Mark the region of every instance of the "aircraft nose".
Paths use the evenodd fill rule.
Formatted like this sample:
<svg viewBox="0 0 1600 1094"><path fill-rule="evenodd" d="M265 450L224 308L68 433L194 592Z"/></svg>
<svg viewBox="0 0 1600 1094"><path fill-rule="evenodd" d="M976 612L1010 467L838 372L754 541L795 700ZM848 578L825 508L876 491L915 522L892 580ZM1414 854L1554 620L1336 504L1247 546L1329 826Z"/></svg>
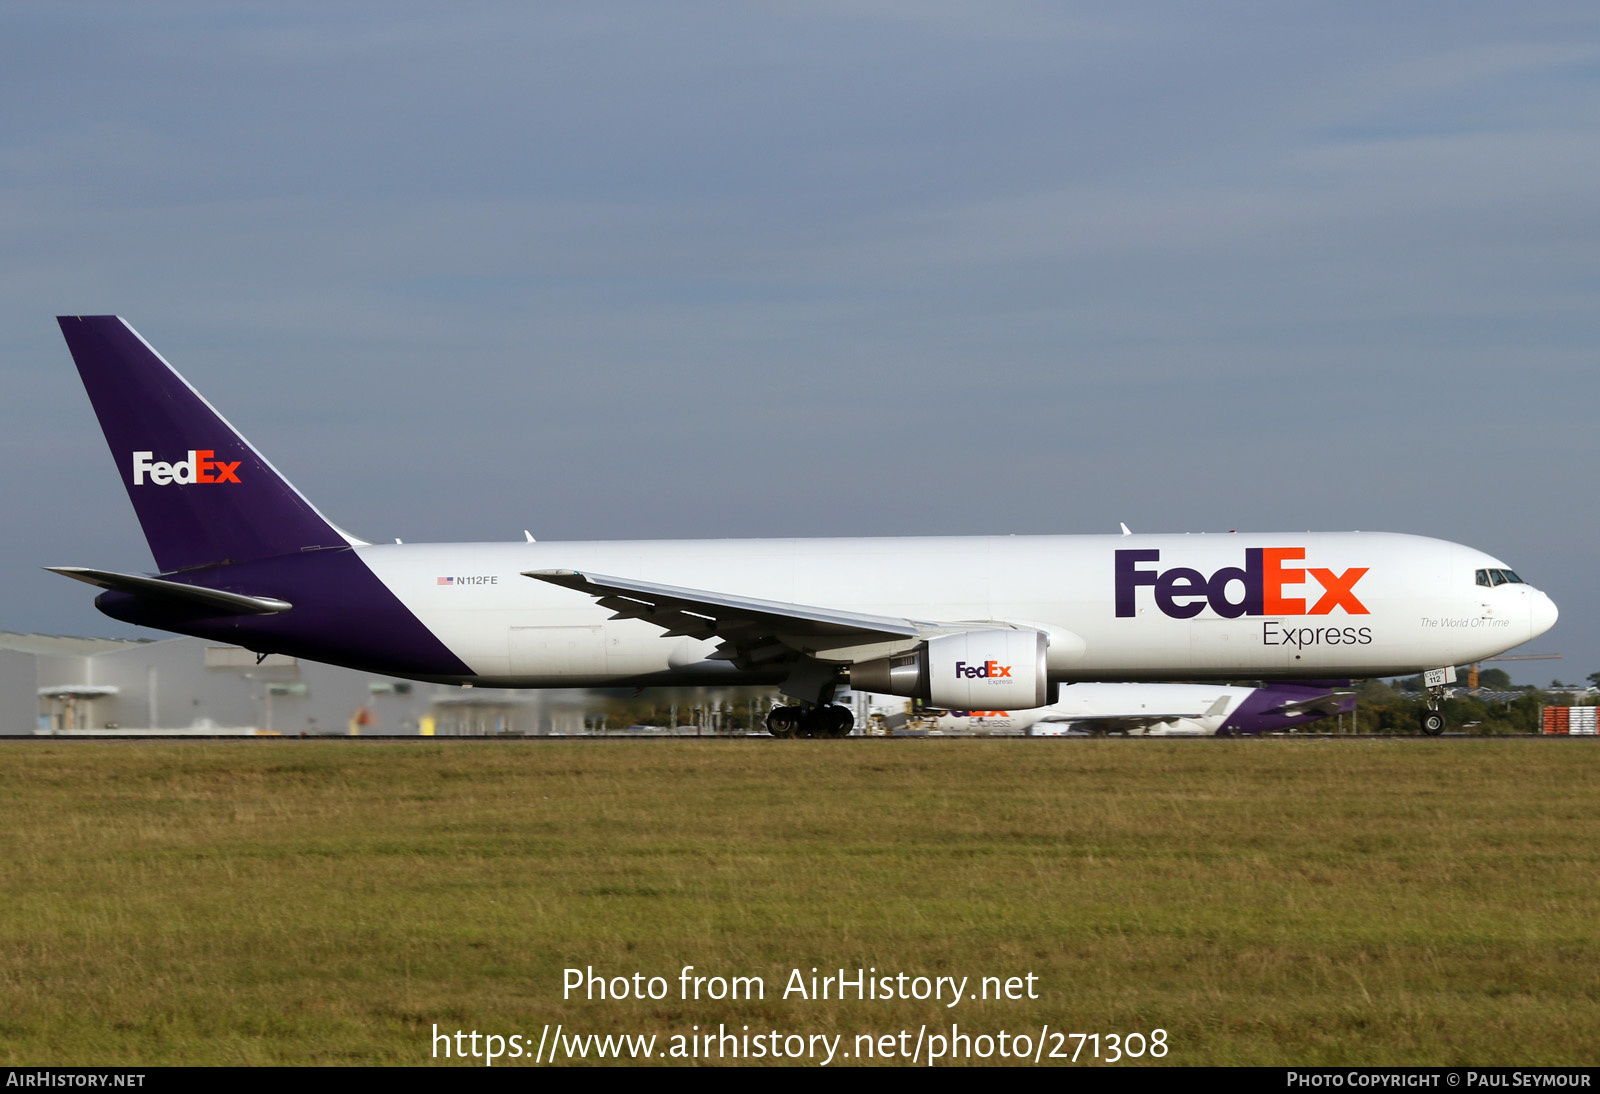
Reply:
<svg viewBox="0 0 1600 1094"><path fill-rule="evenodd" d="M1549 597L1541 591L1534 590L1530 603L1530 638L1538 637L1552 628L1558 619L1559 613L1557 608Z"/></svg>

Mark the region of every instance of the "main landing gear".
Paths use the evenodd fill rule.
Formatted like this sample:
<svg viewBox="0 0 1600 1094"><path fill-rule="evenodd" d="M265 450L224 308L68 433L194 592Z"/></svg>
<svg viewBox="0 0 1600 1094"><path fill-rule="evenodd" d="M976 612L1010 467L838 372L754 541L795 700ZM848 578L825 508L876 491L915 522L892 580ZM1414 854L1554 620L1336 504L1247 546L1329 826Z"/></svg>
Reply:
<svg viewBox="0 0 1600 1094"><path fill-rule="evenodd" d="M790 706L775 708L768 714L766 721L767 730L773 736L783 738L840 738L848 736L854 728L854 714L846 707L835 705L816 706Z"/></svg>

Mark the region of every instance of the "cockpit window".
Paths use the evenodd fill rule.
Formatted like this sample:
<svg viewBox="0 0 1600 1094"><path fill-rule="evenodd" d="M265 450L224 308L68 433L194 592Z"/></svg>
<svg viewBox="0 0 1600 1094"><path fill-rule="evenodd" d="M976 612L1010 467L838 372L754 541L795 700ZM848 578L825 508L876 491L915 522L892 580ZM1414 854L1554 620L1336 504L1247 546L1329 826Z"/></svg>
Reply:
<svg viewBox="0 0 1600 1094"><path fill-rule="evenodd" d="M1504 570L1503 572L1508 582L1513 583L1524 583L1522 579L1515 573L1509 570Z"/></svg>
<svg viewBox="0 0 1600 1094"><path fill-rule="evenodd" d="M1477 586L1491 587L1509 583L1524 583L1522 579L1513 571L1501 569L1480 569L1475 572L1475 578Z"/></svg>
<svg viewBox="0 0 1600 1094"><path fill-rule="evenodd" d="M1505 578L1503 570L1493 569L1489 571L1492 582L1495 586L1505 583Z"/></svg>
<svg viewBox="0 0 1600 1094"><path fill-rule="evenodd" d="M1489 571L1486 569L1480 569L1476 571L1476 583L1478 586L1489 587L1491 583L1489 576Z"/></svg>

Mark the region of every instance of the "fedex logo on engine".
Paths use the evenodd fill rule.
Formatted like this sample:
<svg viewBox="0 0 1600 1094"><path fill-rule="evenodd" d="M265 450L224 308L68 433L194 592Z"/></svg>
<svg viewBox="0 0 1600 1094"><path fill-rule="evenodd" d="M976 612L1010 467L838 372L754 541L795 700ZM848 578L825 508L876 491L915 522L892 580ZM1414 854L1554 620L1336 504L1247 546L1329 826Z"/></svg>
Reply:
<svg viewBox="0 0 1600 1094"><path fill-rule="evenodd" d="M1305 548L1246 548L1244 567L1224 567L1209 576L1191 568L1143 569L1140 564L1159 562L1160 551L1153 549L1115 551L1116 617L1136 616L1136 591L1142 586L1152 586L1156 606L1168 617L1183 619L1194 617L1207 607L1221 617L1328 615L1337 608L1352 616L1371 614L1352 590L1369 568L1355 567L1338 574L1331 569L1288 565L1305 558ZM1309 597L1285 595L1292 587L1310 584L1320 595L1307 606Z"/></svg>
<svg viewBox="0 0 1600 1094"><path fill-rule="evenodd" d="M955 665L955 674L957 678L966 678L971 679L1010 678L1012 666L1001 666L996 661L990 660L977 665L971 665L963 661L958 660Z"/></svg>
<svg viewBox="0 0 1600 1094"><path fill-rule="evenodd" d="M175 463L153 460L153 451L133 452L134 486L144 485L147 477L151 485L185 484L240 483L236 473L242 461L227 462L213 459L215 450L190 450L186 460Z"/></svg>

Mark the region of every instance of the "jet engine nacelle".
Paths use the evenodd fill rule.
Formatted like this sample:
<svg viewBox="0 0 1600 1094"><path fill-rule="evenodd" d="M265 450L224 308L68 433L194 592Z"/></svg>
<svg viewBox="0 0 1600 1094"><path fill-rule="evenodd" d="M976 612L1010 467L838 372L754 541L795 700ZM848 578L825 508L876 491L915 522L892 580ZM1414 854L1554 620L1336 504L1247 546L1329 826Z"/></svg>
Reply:
<svg viewBox="0 0 1600 1094"><path fill-rule="evenodd" d="M936 707L965 710L1026 709L1048 705L1050 698L1047 664L1048 638L1043 632L1031 629L988 628L937 636L907 654L852 665L849 670L850 686L855 690L885 693L921 699Z"/></svg>

